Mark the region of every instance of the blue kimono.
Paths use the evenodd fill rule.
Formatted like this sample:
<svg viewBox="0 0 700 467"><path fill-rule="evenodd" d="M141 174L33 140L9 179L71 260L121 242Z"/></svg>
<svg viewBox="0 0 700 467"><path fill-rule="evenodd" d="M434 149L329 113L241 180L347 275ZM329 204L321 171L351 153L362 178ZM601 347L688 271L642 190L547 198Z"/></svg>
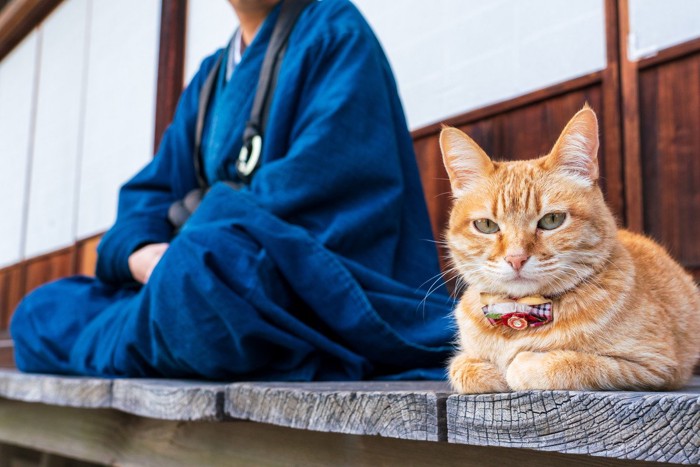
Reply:
<svg viewBox="0 0 700 467"><path fill-rule="evenodd" d="M198 185L191 154L200 89L221 51L206 60L180 99L176 113L152 162L121 188L116 224L104 235L98 249L97 278L73 277L45 285L27 296L15 312L11 326L17 365L22 371L117 377L186 377L224 380L354 380L372 378L442 378L453 335L449 315L452 302L442 288L428 296L428 287L440 272L411 142L390 68L373 33L354 6L346 0L324 0L309 5L296 23L279 75L263 145L262 163L250 183L237 191L221 181L237 179L235 164L255 93L259 72L279 8L273 10L247 49L229 81L219 80L207 113L203 142L206 175L211 188L196 211L177 234L167 219L168 207ZM171 242L145 287L135 282L128 267L128 255L147 243Z"/></svg>

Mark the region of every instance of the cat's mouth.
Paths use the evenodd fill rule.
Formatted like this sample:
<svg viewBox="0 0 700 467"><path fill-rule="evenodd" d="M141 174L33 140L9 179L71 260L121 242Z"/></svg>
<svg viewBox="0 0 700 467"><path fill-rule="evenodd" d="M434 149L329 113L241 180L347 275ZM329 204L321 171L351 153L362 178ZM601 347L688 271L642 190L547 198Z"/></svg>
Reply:
<svg viewBox="0 0 700 467"><path fill-rule="evenodd" d="M531 282L536 280L528 275L526 272L522 270L518 271L512 270L514 271L511 271L509 276L506 280L513 282Z"/></svg>
<svg viewBox="0 0 700 467"><path fill-rule="evenodd" d="M516 296L524 296L539 293L540 285L541 287L540 281L534 278L524 275L521 272L512 274L510 277L503 279L504 288L507 292Z"/></svg>

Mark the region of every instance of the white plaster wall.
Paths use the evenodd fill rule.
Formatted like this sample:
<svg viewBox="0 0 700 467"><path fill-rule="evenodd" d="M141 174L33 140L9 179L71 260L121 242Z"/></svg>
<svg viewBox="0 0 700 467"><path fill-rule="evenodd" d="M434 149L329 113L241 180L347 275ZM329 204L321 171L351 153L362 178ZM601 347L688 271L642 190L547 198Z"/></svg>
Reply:
<svg viewBox="0 0 700 467"><path fill-rule="evenodd" d="M151 159L153 152L155 105L160 17L160 1L126 0L113 1L91 0L86 97L79 188L77 237L82 238L104 231L113 223L116 212L118 188Z"/></svg>
<svg viewBox="0 0 700 467"><path fill-rule="evenodd" d="M402 0L400 9L392 0L355 0L356 4L372 26L384 47L395 72L411 129L439 121L447 117L501 101L605 68L606 64L603 0L493 0L489 1L477 0Z"/></svg>
<svg viewBox="0 0 700 467"><path fill-rule="evenodd" d="M630 0L629 7L630 15L629 58L632 60L655 55L658 51L683 42L700 37L700 0Z"/></svg>
<svg viewBox="0 0 700 467"><path fill-rule="evenodd" d="M88 14L88 0L70 0L62 4L42 25L42 48L40 60L34 149L30 185L26 242L24 256L30 257L71 245L75 242L76 198L76 185L78 178L79 148L84 84L86 34Z"/></svg>
<svg viewBox="0 0 700 467"><path fill-rule="evenodd" d="M151 159L153 146L160 0L68 0L0 64L0 267L60 247L108 228L114 220L118 187ZM396 0L355 0L380 38L394 69L412 129L604 68L605 60L603 0L432 0L401 0L399 9ZM633 53L639 56L700 36L700 0L630 0ZM187 80L195 73L202 58L226 43L238 23L227 0L190 0L185 68Z"/></svg>
<svg viewBox="0 0 700 467"><path fill-rule="evenodd" d="M185 62L185 83L189 82L197 71L202 60L219 48L225 46L230 39L234 30L239 24L231 6L226 0L189 0L188 5L187 34Z"/></svg>
<svg viewBox="0 0 700 467"><path fill-rule="evenodd" d="M37 32L30 35L8 56L0 64L0 223L0 268L21 260L24 230L28 170L30 161L31 141L33 123L32 112L34 104L35 84L35 73L39 42Z"/></svg>
<svg viewBox="0 0 700 467"><path fill-rule="evenodd" d="M383 45L394 70L411 128L417 128L477 108L517 96L602 69L606 66L603 0L431 0L354 0L372 26ZM227 2L223 0L198 0L189 2L186 75L190 80L202 58L227 42L237 22Z"/></svg>

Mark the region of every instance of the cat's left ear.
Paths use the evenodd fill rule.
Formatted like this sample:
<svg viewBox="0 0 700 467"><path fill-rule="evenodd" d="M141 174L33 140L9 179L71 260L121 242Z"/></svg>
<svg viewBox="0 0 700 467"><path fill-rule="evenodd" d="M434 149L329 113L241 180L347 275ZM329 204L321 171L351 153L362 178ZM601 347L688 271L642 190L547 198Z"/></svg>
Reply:
<svg viewBox="0 0 700 467"><path fill-rule="evenodd" d="M596 113L586 104L568 123L544 163L545 169L561 171L584 186L592 186L599 178L598 160L597 155L599 146L598 125Z"/></svg>
<svg viewBox="0 0 700 467"><path fill-rule="evenodd" d="M494 166L490 159L479 145L463 132L455 128L445 127L441 130L439 141L445 167L450 180L454 197L460 197L470 191L476 182L492 173Z"/></svg>

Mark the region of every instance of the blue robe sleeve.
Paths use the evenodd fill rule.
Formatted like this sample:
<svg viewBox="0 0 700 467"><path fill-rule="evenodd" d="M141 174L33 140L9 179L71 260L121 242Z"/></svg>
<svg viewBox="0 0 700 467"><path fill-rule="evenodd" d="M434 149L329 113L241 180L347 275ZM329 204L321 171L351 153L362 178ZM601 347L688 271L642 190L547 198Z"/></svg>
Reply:
<svg viewBox="0 0 700 467"><path fill-rule="evenodd" d="M193 167L194 130L201 87L215 61L215 54L203 61L200 69L180 98L173 120L164 133L157 153L153 160L120 189L116 223L104 235L98 247L98 257L96 271L97 277L105 282L115 284L125 284L134 281L128 266L128 257L143 244L169 242L173 235L173 228L167 219L168 208L174 201L182 198L187 192L196 187L196 178Z"/></svg>

